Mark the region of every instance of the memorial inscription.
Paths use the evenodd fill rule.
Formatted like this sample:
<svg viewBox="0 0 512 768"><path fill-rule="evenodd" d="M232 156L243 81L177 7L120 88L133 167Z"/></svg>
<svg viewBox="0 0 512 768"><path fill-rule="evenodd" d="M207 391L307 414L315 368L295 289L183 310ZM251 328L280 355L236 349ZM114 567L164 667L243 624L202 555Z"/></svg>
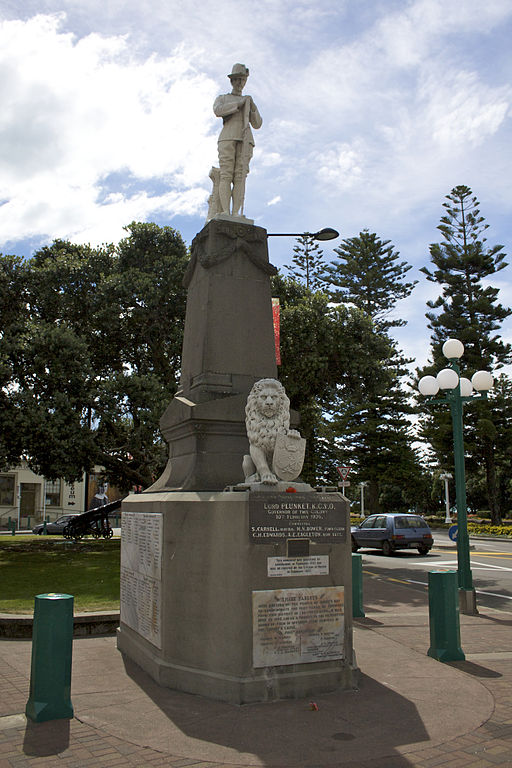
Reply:
<svg viewBox="0 0 512 768"><path fill-rule="evenodd" d="M296 557L271 557L267 558L267 573L268 577L291 577L298 576L329 575L329 555L316 555L318 556Z"/></svg>
<svg viewBox="0 0 512 768"><path fill-rule="evenodd" d="M161 649L161 561L163 518L161 514L147 513L132 513L122 512L120 608L121 612L121 621L154 645Z"/></svg>
<svg viewBox="0 0 512 768"><path fill-rule="evenodd" d="M249 499L249 526L250 538L253 542L263 544L291 538L304 538L319 542L345 542L347 537L344 503L331 494L311 493L297 493L291 494L260 492L251 492Z"/></svg>
<svg viewBox="0 0 512 768"><path fill-rule="evenodd" d="M344 587L334 587L253 591L253 664L255 668L261 667L287 665L340 659L344 657L343 639L344 623Z"/></svg>

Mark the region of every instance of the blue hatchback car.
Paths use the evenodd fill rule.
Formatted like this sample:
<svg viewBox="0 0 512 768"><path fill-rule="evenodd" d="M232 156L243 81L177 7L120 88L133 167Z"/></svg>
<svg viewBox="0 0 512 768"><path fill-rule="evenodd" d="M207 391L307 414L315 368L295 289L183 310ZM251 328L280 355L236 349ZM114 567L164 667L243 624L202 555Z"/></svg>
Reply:
<svg viewBox="0 0 512 768"><path fill-rule="evenodd" d="M433 539L431 531L427 523L420 515L394 513L373 515L367 518L358 526L351 527L352 545L352 551L356 552L359 548L381 548L384 555L392 555L397 549L416 548L420 555L427 555L433 545Z"/></svg>

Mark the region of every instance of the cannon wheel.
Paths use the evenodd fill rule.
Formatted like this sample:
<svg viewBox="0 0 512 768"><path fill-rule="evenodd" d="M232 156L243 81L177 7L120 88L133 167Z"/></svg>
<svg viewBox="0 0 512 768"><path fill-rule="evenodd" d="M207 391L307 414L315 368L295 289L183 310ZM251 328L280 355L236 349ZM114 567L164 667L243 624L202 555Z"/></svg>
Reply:
<svg viewBox="0 0 512 768"><path fill-rule="evenodd" d="M109 526L103 533L103 537L106 539L111 539L113 536L113 529Z"/></svg>

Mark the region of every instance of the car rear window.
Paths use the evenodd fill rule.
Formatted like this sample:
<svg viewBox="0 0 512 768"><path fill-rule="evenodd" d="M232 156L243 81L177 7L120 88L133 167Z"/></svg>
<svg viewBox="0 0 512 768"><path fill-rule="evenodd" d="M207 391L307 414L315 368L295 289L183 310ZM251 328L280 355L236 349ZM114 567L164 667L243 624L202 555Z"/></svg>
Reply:
<svg viewBox="0 0 512 768"><path fill-rule="evenodd" d="M395 528L428 528L428 524L419 516L413 516L407 517L395 518Z"/></svg>

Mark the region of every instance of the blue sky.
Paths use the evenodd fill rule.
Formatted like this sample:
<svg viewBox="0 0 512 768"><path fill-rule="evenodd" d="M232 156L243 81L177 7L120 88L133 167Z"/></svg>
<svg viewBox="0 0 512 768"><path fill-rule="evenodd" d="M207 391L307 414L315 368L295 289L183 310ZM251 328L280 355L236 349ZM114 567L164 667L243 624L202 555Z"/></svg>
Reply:
<svg viewBox="0 0 512 768"><path fill-rule="evenodd" d="M246 214L270 232L301 232L332 226L349 238L366 228L391 242L413 269L410 275L429 262L429 243L440 240L437 230L445 195L457 184L469 185L480 201L490 244L501 243L512 256L511 212L512 5L509 0L289 0L204 0L200 3L171 0L23 0L0 0L0 166L0 251L24 255L57 237L95 244L119 240L131 220L148 220L177 227L188 243L203 226L210 189L208 170L217 162L216 141L220 126L211 109L215 96L229 90L227 74L236 61L251 69L247 87L263 117L247 184ZM405 352L423 362L428 352L429 335L424 315L426 299L436 296L436 288L422 279L410 298L399 305L398 312L409 324L396 333ZM294 241L270 240L270 258L278 267L290 262ZM502 303L512 304L512 266L495 276ZM503 337L512 343L512 319L503 326Z"/></svg>

